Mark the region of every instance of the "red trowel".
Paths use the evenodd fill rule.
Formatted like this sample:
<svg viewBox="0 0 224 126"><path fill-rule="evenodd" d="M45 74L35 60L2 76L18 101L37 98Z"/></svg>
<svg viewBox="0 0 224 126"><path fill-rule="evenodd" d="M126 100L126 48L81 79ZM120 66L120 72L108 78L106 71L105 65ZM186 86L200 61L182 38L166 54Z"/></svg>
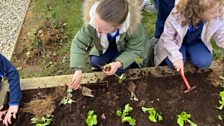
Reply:
<svg viewBox="0 0 224 126"><path fill-rule="evenodd" d="M186 80L186 76L183 74L182 73L181 69L180 71L179 71L185 84L187 88L184 92L185 93L187 93L195 89L196 87L197 86L193 86L191 87L187 79Z"/></svg>

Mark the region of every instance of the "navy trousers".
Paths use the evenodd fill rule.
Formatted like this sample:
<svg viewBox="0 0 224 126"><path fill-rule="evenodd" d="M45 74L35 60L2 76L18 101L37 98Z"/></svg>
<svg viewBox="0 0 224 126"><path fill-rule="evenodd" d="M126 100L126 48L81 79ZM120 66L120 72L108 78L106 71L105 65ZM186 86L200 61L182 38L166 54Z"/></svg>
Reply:
<svg viewBox="0 0 224 126"><path fill-rule="evenodd" d="M112 40L110 41L109 46L105 53L100 55L100 56L91 55L90 58L90 63L92 67L100 69L99 66L104 66L106 64L113 62L120 54L117 50L117 46L115 40L110 39ZM118 71L114 74L120 75L128 70L129 67L122 69L121 68L117 70Z"/></svg>
<svg viewBox="0 0 224 126"><path fill-rule="evenodd" d="M197 44L191 45L185 45L184 43L180 49L180 53L181 52L183 57L183 61L185 62L187 58L191 61L190 62L199 68L202 69L208 68L212 63L212 55L210 51L208 49L204 44L205 43L199 42ZM166 58L165 61L169 67L174 68L172 62L168 59L170 58Z"/></svg>
<svg viewBox="0 0 224 126"><path fill-rule="evenodd" d="M163 33L165 22L170 13L174 7L175 3L175 0L155 0L155 5L157 6L158 10L157 18L156 22L156 26L155 37L159 39L162 33Z"/></svg>

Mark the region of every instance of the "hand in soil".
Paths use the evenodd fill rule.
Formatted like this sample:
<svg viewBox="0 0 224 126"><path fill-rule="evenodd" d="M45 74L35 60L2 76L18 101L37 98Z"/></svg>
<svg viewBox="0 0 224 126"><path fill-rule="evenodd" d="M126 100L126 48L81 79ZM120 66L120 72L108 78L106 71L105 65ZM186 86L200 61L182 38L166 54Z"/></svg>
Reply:
<svg viewBox="0 0 224 126"><path fill-rule="evenodd" d="M181 71L184 76L184 63L182 59L180 60L178 60L173 63L173 64L175 68L179 73L180 69Z"/></svg>
<svg viewBox="0 0 224 126"><path fill-rule="evenodd" d="M110 75L114 75L119 68L121 67L121 63L118 61L114 62L113 62L104 66L103 72L107 75L110 76Z"/></svg>
<svg viewBox="0 0 224 126"><path fill-rule="evenodd" d="M9 108L3 121L3 124L7 126L10 124L12 124L11 118L14 117L12 118L16 119L16 113L18 112L18 108L20 107L16 106L9 106Z"/></svg>
<svg viewBox="0 0 224 126"><path fill-rule="evenodd" d="M80 87L80 83L82 78L82 70L76 70L73 76L72 80L68 86L74 90L76 90Z"/></svg>
<svg viewBox="0 0 224 126"><path fill-rule="evenodd" d="M6 113L7 112L2 110L4 106L2 106L4 105L0 106L0 121L4 120L3 119L3 117Z"/></svg>

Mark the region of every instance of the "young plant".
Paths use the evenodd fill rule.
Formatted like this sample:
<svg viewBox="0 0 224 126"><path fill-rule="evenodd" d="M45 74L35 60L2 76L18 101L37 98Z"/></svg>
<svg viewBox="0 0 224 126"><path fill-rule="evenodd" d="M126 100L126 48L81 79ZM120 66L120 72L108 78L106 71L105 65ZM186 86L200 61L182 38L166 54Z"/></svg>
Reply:
<svg viewBox="0 0 224 126"><path fill-rule="evenodd" d="M97 115L93 113L95 112L92 110L88 112L87 116L86 123L88 126L92 126L97 125Z"/></svg>
<svg viewBox="0 0 224 126"><path fill-rule="evenodd" d="M144 112L148 112L149 116L148 117L149 120L155 123L159 121L162 121L163 119L162 115L156 111L156 109L151 107L149 108L142 107L142 111Z"/></svg>
<svg viewBox="0 0 224 126"><path fill-rule="evenodd" d="M224 116L220 115L218 115L218 119L221 121L223 121L224 120Z"/></svg>
<svg viewBox="0 0 224 126"><path fill-rule="evenodd" d="M34 117L31 119L31 123L36 125L37 126L49 126L51 123L53 119L53 115L48 115L45 117Z"/></svg>
<svg viewBox="0 0 224 126"><path fill-rule="evenodd" d="M191 116L192 115L185 112L183 112L179 115L178 116L177 124L180 126L184 126L184 125L186 122L190 124L190 126L196 126L198 125L190 120Z"/></svg>
<svg viewBox="0 0 224 126"><path fill-rule="evenodd" d="M60 104L66 105L67 104L71 104L75 101L73 100L72 99L72 94L73 90L70 88L68 88L66 92L67 93L65 97L61 100Z"/></svg>
<svg viewBox="0 0 224 126"><path fill-rule="evenodd" d="M126 80L126 76L124 74L120 75L120 76L115 73L114 75L119 78L118 82L119 84L124 83L122 82ZM109 64L105 64L107 65L103 66L103 70L106 71L110 71L111 70L111 66Z"/></svg>
<svg viewBox="0 0 224 126"><path fill-rule="evenodd" d="M122 123L126 123L125 122L129 123L129 125L134 126L136 125L136 119L132 118L129 114L129 112L130 112L134 109L128 104L126 104L124 109L123 112L119 110L117 110L116 114L117 112L117 116L121 117L122 121Z"/></svg>
<svg viewBox="0 0 224 126"><path fill-rule="evenodd" d="M123 83L126 79L126 76L123 74L117 77L119 78L118 82L119 84Z"/></svg>
<svg viewBox="0 0 224 126"><path fill-rule="evenodd" d="M221 91L219 94L220 98L221 96L221 100L219 100L220 107L219 105L218 109L221 110L222 110L224 106L224 91Z"/></svg>

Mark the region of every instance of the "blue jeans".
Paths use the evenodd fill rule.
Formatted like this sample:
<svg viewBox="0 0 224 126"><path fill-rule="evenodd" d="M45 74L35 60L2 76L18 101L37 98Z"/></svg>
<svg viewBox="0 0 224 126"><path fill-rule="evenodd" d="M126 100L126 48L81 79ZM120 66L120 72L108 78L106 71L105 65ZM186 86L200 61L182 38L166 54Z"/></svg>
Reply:
<svg viewBox="0 0 224 126"><path fill-rule="evenodd" d="M199 68L202 69L208 68L212 63L212 56L211 52L208 49L204 44L205 43L200 42L196 44L191 46L189 45L190 46L183 44L181 48L180 49L180 53L181 51L183 58L184 63L188 57L189 58L190 62ZM165 60L165 61L170 68L174 68L173 65L173 63L169 60L168 56Z"/></svg>
<svg viewBox="0 0 224 126"><path fill-rule="evenodd" d="M155 0L155 4L157 7L158 12L157 16L156 25L155 37L159 39L162 33L163 33L165 22L170 13L174 7L175 3L175 0Z"/></svg>

